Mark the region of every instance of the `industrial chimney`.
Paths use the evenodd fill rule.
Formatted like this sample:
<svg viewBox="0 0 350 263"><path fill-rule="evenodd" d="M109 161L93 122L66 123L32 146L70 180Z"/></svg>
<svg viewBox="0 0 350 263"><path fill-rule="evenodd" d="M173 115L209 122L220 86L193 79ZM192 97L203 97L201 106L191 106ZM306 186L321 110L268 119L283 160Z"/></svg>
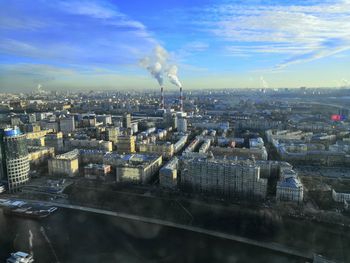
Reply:
<svg viewBox="0 0 350 263"><path fill-rule="evenodd" d="M180 97L179 101L180 111L183 112L183 95L182 86L180 86Z"/></svg>

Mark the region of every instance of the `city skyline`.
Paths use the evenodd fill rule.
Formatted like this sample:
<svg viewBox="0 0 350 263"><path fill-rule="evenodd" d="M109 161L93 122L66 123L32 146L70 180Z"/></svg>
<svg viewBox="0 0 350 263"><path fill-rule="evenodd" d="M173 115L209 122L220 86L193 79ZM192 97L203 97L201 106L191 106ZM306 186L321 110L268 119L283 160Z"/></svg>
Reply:
<svg viewBox="0 0 350 263"><path fill-rule="evenodd" d="M350 1L291 1L190 1L155 1L151 4L144 2L136 4L110 0L96 1L40 1L33 3L22 1L2 2L0 26L0 90L5 91L30 91L40 84L47 89L157 89L158 85L148 72L139 65L140 60L151 53L156 46L161 46L169 53L169 62L178 66L179 70L178 74L186 89L215 88L240 88L319 87L336 87L349 86L350 74L347 69L350 59ZM174 89L168 81L164 87Z"/></svg>

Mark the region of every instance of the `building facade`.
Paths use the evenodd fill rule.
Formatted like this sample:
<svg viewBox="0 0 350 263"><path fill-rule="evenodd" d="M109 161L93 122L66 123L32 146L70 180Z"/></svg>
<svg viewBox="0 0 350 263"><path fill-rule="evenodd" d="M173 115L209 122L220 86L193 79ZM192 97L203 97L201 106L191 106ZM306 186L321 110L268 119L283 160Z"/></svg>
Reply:
<svg viewBox="0 0 350 263"><path fill-rule="evenodd" d="M73 117L68 117L66 118L60 119L60 131L64 134L72 133L75 129L75 122Z"/></svg>
<svg viewBox="0 0 350 263"><path fill-rule="evenodd" d="M177 176L178 160L175 156L174 158L170 160L167 164L162 167L159 172L159 183L161 187L171 189L175 189L177 186Z"/></svg>
<svg viewBox="0 0 350 263"><path fill-rule="evenodd" d="M174 144L170 143L171 142L167 142L165 143L143 143L138 145L139 149L139 152L144 153L152 153L162 155L162 157L166 159L170 159L174 154Z"/></svg>
<svg viewBox="0 0 350 263"><path fill-rule="evenodd" d="M0 164L1 168L0 175L0 180L7 185L9 192L15 192L24 184L29 180L29 173L30 169L29 156L26 140L26 135L20 132L19 128L15 127L16 128L8 128L1 131L0 152Z"/></svg>
<svg viewBox="0 0 350 263"><path fill-rule="evenodd" d="M110 165L115 169L116 175L116 181L119 182L145 183L149 182L159 169L162 164L162 155L146 154L130 154L122 155L124 154L107 153L104 157L104 164Z"/></svg>
<svg viewBox="0 0 350 263"><path fill-rule="evenodd" d="M48 166L49 174L52 175L66 175L72 177L78 174L79 168L79 152L78 150L74 150L63 154L59 155L53 158L48 161Z"/></svg>
<svg viewBox="0 0 350 263"><path fill-rule="evenodd" d="M234 161L222 159L206 158L183 158L180 165L181 175L181 184L185 187L190 187L193 191L202 193L209 192L218 195L230 197L239 196L250 197L262 199L266 198L267 186L267 179L260 178L260 167L251 161Z"/></svg>
<svg viewBox="0 0 350 263"><path fill-rule="evenodd" d="M125 153L135 153L135 144L136 140L135 136L125 135L121 135L123 136L118 136L117 140L116 147L117 152L122 154Z"/></svg>

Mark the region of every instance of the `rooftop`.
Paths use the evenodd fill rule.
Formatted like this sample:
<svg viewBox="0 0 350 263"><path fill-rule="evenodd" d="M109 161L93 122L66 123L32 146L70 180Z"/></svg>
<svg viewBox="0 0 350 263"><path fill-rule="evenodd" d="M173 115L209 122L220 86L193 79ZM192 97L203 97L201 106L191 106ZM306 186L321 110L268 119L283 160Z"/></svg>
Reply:
<svg viewBox="0 0 350 263"><path fill-rule="evenodd" d="M293 177L289 177L285 179L279 182L278 181L278 186L281 187L295 188L296 189L300 187L302 187L302 185L298 178Z"/></svg>

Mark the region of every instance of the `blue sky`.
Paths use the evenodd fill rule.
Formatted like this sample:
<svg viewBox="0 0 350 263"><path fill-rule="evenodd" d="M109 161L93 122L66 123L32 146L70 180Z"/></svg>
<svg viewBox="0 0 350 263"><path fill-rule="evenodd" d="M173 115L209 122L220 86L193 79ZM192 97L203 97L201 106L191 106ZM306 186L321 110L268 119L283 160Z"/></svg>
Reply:
<svg viewBox="0 0 350 263"><path fill-rule="evenodd" d="M176 64L178 68L178 74L185 88L191 89L206 88L223 88L298 87L302 86L317 87L337 87L350 85L350 0L308 1L264 1L254 0L228 1L202 0L188 1L180 0L156 1L88 0L84 1L44 0L29 1L25 0L0 0L0 89L4 91L21 90L30 90L40 84L49 89L149 89L157 87L157 82L139 63L140 59L151 55L155 46L162 46L167 52L167 63ZM174 88L170 82L165 82L166 89Z"/></svg>

